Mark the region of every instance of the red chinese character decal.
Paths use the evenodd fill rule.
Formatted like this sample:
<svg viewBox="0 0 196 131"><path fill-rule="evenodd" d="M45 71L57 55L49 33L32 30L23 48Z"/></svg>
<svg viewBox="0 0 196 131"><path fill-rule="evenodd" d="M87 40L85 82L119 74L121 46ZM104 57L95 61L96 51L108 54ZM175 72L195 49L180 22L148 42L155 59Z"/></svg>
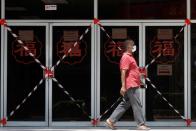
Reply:
<svg viewBox="0 0 196 131"><path fill-rule="evenodd" d="M161 42L163 43L163 53L162 51L163 55L164 56L168 56L175 57L175 50L173 46L174 45L173 41L165 41Z"/></svg>
<svg viewBox="0 0 196 131"><path fill-rule="evenodd" d="M63 39L61 39L57 44L57 56L60 58L62 58L65 53L66 56L63 62L67 64L72 65L79 63L81 63L85 57L87 53L87 44L83 39L80 43L79 41L75 47L74 48L75 41L63 41ZM71 48L71 50L68 54L68 52Z"/></svg>
<svg viewBox="0 0 196 131"><path fill-rule="evenodd" d="M157 57L158 54L161 54L161 57L155 62L164 64L167 63L171 63L175 62L175 60L177 57L179 53L179 48L180 44L179 43L174 41L175 40L156 40L152 42L151 41L150 50L151 56L153 56L153 58Z"/></svg>
<svg viewBox="0 0 196 131"><path fill-rule="evenodd" d="M60 54L65 54L71 57L77 56L75 57L81 57L81 54L80 43L79 43L74 47L73 48L74 42L62 42L61 46L60 44L60 49L62 50L58 50ZM71 47L72 49L72 50L69 54L68 51Z"/></svg>
<svg viewBox="0 0 196 131"><path fill-rule="evenodd" d="M119 64L119 61L124 51L124 42L122 41L118 41L115 43L111 42L113 41L108 40L104 45L104 53L108 61L115 64ZM121 50L118 49L120 48Z"/></svg>
<svg viewBox="0 0 196 131"><path fill-rule="evenodd" d="M29 64L34 63L34 61L31 57L31 55L30 57L27 51L25 51L25 50L17 41L13 41L15 42L12 42L12 54L17 62L20 63L25 64ZM30 52L35 55L36 58L39 58L41 54L42 43L36 38L35 37L33 41L23 41L26 46L28 47L29 51Z"/></svg>

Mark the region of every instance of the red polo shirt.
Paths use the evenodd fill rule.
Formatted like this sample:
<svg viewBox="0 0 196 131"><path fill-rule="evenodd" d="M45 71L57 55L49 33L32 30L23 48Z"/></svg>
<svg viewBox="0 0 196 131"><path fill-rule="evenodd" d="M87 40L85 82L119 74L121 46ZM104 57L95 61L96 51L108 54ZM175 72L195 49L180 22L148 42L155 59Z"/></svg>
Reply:
<svg viewBox="0 0 196 131"><path fill-rule="evenodd" d="M139 87L141 84L140 79L140 75L139 68L133 56L129 53L124 53L120 61L120 69L123 70L127 70L126 75L126 84L125 82L126 89L132 88L135 87Z"/></svg>

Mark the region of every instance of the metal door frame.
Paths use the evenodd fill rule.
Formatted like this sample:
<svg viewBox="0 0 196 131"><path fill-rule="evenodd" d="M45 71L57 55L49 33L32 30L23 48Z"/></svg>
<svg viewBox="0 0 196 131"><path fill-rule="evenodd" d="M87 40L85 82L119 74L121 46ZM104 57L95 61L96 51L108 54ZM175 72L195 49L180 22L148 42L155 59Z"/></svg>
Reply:
<svg viewBox="0 0 196 131"><path fill-rule="evenodd" d="M7 46L8 42L7 41L8 38L7 35L9 32L4 28L5 41L2 49L4 49L3 56L2 55L3 61L3 72L2 72L4 80L3 83L3 113L3 117L6 117L7 111L7 48L8 50ZM6 126L48 126L48 98L48 83L46 79L45 84L45 121L27 121L29 122L23 121L18 122L16 121L8 121ZM46 32L46 44L45 42L46 47L45 56L46 54L45 63L46 61L46 66L48 66L48 53L49 44L47 44L49 41L49 25L46 23L22 23L8 22L8 25L11 26L45 26ZM24 98L26 97L25 95Z"/></svg>
<svg viewBox="0 0 196 131"><path fill-rule="evenodd" d="M0 99L0 118L3 118L3 97L4 99L3 95L4 97L3 92L3 88L2 88L4 84L3 69L4 71L4 64L3 65L2 63L4 63L4 44L3 45L4 41L4 27L1 27L1 82L0 93L1 94Z"/></svg>
<svg viewBox="0 0 196 131"><path fill-rule="evenodd" d="M95 43L95 25L92 25L91 28L91 117L94 118L95 118L95 83L95 65L95 50L96 52ZM54 122L52 120L52 80L49 80L49 115L49 126L55 127L56 126L60 127L64 126L65 127L69 126L80 127L92 127L91 121L68 121L70 122L66 121ZM65 27L73 26L88 27L92 22L91 20L90 22L86 21L85 23L77 22L77 21L73 23L51 23L49 29L50 27L50 44L49 63L49 67L52 67L52 52L53 42L52 44L53 38L52 34L53 30L53 27L58 26L67 26Z"/></svg>

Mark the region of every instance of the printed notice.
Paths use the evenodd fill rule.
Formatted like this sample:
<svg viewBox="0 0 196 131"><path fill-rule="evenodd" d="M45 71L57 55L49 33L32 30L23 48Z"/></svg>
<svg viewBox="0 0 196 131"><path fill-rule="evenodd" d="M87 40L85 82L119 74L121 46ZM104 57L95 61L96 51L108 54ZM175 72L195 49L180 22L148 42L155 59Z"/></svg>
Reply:
<svg viewBox="0 0 196 131"><path fill-rule="evenodd" d="M112 28L112 38L115 39L127 39L127 29L125 28Z"/></svg>
<svg viewBox="0 0 196 131"><path fill-rule="evenodd" d="M57 9L57 5L45 5L45 10L48 11L56 11Z"/></svg>
<svg viewBox="0 0 196 131"><path fill-rule="evenodd" d="M172 65L158 65L157 68L157 75L160 76L172 76Z"/></svg>
<svg viewBox="0 0 196 131"><path fill-rule="evenodd" d="M33 41L34 39L34 31L32 30L19 30L19 38L23 41Z"/></svg>
<svg viewBox="0 0 196 131"><path fill-rule="evenodd" d="M66 41L74 41L74 42L78 40L79 35L79 31L77 30L74 30L70 31L64 31L63 39L64 38L63 40Z"/></svg>
<svg viewBox="0 0 196 131"><path fill-rule="evenodd" d="M171 29L158 29L158 31L157 36L158 40L169 40L173 39L173 30Z"/></svg>

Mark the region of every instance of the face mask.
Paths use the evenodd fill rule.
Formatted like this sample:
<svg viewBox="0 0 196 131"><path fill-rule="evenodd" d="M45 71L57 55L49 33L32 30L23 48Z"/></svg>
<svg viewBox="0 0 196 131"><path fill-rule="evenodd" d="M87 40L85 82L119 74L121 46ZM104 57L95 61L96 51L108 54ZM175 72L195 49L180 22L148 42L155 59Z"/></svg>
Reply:
<svg viewBox="0 0 196 131"><path fill-rule="evenodd" d="M134 45L132 49L132 52L135 52L136 50L136 45Z"/></svg>

